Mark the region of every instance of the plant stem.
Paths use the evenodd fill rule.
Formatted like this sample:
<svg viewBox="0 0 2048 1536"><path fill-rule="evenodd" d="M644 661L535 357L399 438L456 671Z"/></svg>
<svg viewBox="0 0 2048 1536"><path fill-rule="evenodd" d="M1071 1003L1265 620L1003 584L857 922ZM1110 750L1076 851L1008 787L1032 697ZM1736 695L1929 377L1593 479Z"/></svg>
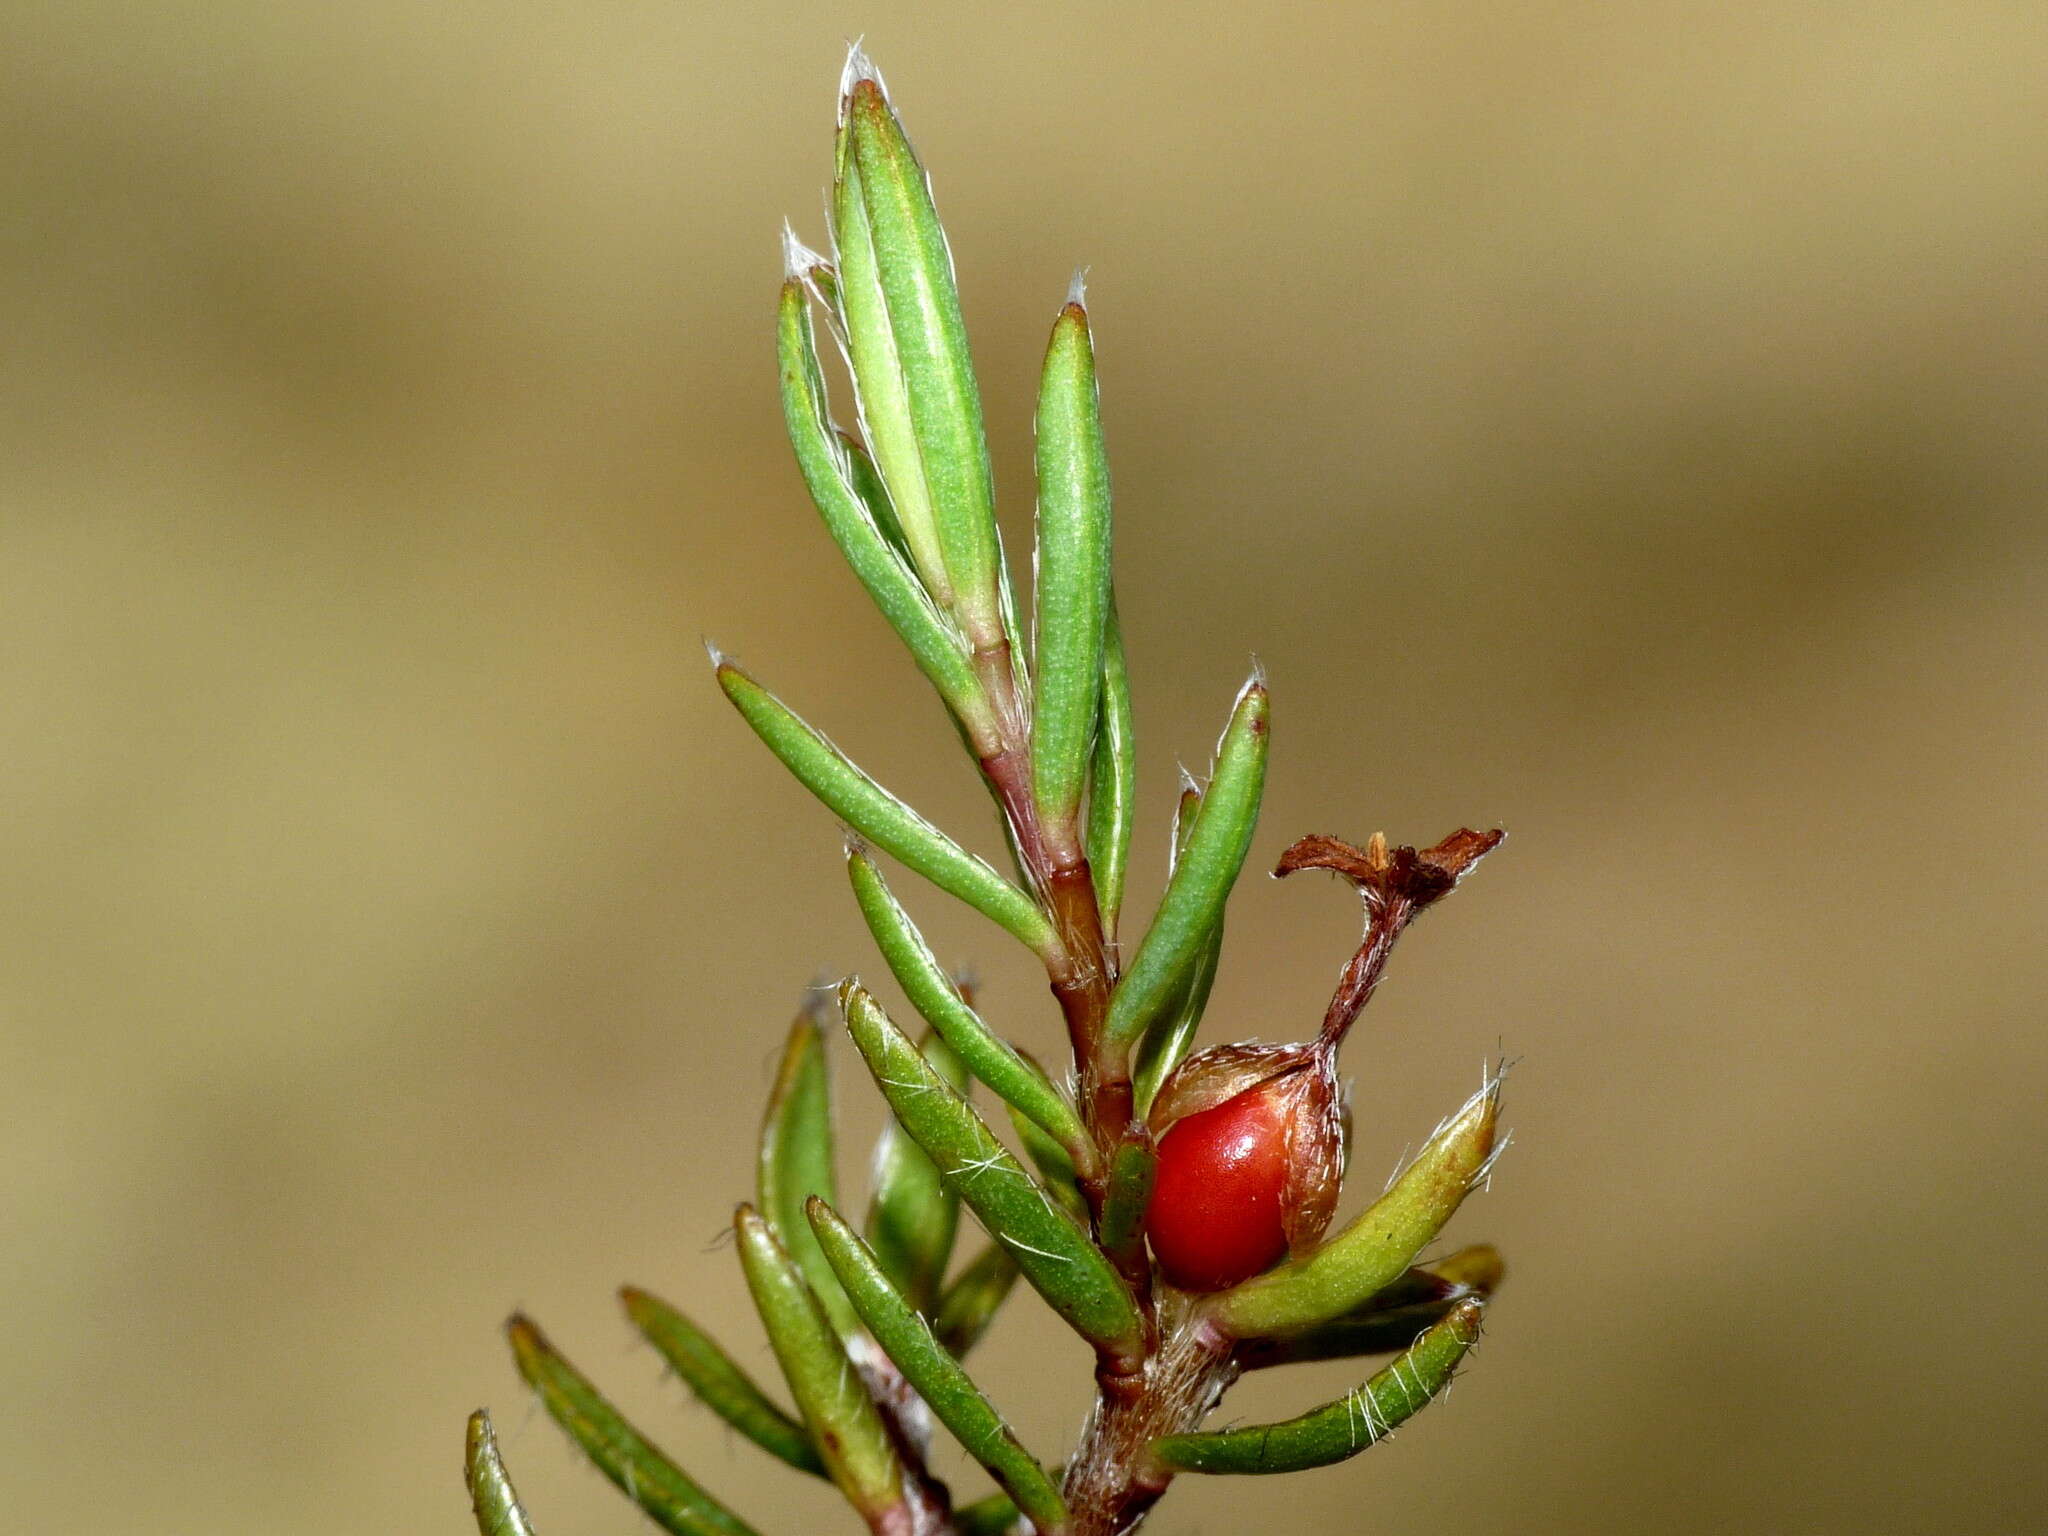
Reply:
<svg viewBox="0 0 2048 1536"><path fill-rule="evenodd" d="M1164 1492L1174 1473L1151 1457L1148 1446L1158 1437L1192 1430L1239 1373L1230 1342L1198 1313L1187 1309L1178 1293L1168 1292L1169 1303L1177 1312L1129 1389L1121 1393L1101 1392L1083 1427L1078 1448L1068 1464L1062 1492L1074 1519L1073 1536L1116 1536L1139 1521Z"/></svg>
<svg viewBox="0 0 2048 1536"><path fill-rule="evenodd" d="M1136 1115L1128 1052L1109 1043L1106 1022L1117 971L1077 821L1055 826L1042 819L1032 785L1028 717L1021 700L1010 647L1006 641L975 651L974 667L994 706L1001 748L978 761L1007 818L1027 878L1053 923L1058 943L1047 961L1050 986L1062 1010L1076 1066L1079 1108L1090 1142L1075 1156L1076 1176L1099 1236L1116 1152L1126 1142L1150 1139ZM1109 1255L1128 1285L1147 1323L1149 1352L1155 1328L1150 1266L1141 1233ZM1097 1381L1104 1403L1131 1400L1139 1375L1126 1360L1100 1359Z"/></svg>

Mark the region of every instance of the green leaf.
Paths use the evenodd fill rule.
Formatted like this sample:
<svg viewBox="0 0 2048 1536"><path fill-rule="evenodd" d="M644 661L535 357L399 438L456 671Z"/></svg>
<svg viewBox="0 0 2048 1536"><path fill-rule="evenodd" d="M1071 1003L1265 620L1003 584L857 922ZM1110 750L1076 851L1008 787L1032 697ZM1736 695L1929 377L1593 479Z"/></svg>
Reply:
<svg viewBox="0 0 2048 1536"><path fill-rule="evenodd" d="M959 1214L959 1199L945 1184L929 1157L892 1120L883 1128L874 1159L873 1194L866 1221L866 1236L890 1277L920 1311L929 1311L936 1301L954 1243ZM919 1046L931 1067L957 1091L964 1092L968 1077L957 1056L942 1038L929 1033Z"/></svg>
<svg viewBox="0 0 2048 1536"><path fill-rule="evenodd" d="M624 1419L553 1347L529 1319L516 1314L506 1326L521 1376L536 1390L545 1409L582 1449L599 1470L663 1528L677 1536L752 1536L752 1528L712 1497Z"/></svg>
<svg viewBox="0 0 2048 1536"><path fill-rule="evenodd" d="M955 595L937 530L894 331L880 282L876 255L850 135L842 123L839 139L833 207L838 307L863 430L887 488L915 568L939 608L950 613L955 610Z"/></svg>
<svg viewBox="0 0 2048 1536"><path fill-rule="evenodd" d="M1399 1179L1349 1226L1311 1253L1209 1299L1212 1318L1228 1333L1239 1338L1283 1335L1329 1322L1357 1308L1396 1281L1449 1220L1475 1182L1484 1176L1494 1152L1500 1081L1495 1076L1437 1131Z"/></svg>
<svg viewBox="0 0 2048 1536"><path fill-rule="evenodd" d="M1226 918L1219 916L1197 953L1195 961L1185 974L1165 1015L1141 1037L1133 1073L1134 1101L1137 1114L1146 1115L1162 1084L1191 1049L1208 1002L1220 957ZM1169 873L1175 868L1185 847L1203 798L1201 789L1183 772L1183 785L1176 812Z"/></svg>
<svg viewBox="0 0 2048 1536"><path fill-rule="evenodd" d="M1205 939L1166 1014L1141 1038L1133 1074L1136 1113L1146 1115L1161 1085L1192 1049L1207 1006L1220 960L1225 924L1220 917Z"/></svg>
<svg viewBox="0 0 2048 1536"><path fill-rule="evenodd" d="M907 538L895 511L885 482L869 451L857 435L839 428L837 434L846 456L850 483L866 508L870 518L888 543L915 573Z"/></svg>
<svg viewBox="0 0 2048 1536"><path fill-rule="evenodd" d="M1042 956L1055 954L1058 943L1050 922L1031 897L981 859L969 853L862 772L820 734L730 662L716 657L718 683L759 737L808 790L854 830L945 891L975 907Z"/></svg>
<svg viewBox="0 0 2048 1536"><path fill-rule="evenodd" d="M841 988L841 1004L849 1032L897 1117L992 1236L1009 1250L1027 1280L1078 1333L1121 1361L1137 1360L1143 1324L1127 1288L1088 1235L997 1139L973 1108L940 1078L869 994L850 982Z"/></svg>
<svg viewBox="0 0 2048 1536"><path fill-rule="evenodd" d="M1007 1494L996 1493L955 1511L953 1521L957 1536L1009 1536L1019 1519L1016 1505Z"/></svg>
<svg viewBox="0 0 2048 1536"><path fill-rule="evenodd" d="M1001 1245L992 1242L962 1269L941 1296L934 1315L934 1332L942 1344L958 1358L963 1358L980 1341L1013 1288L1019 1272L1015 1261Z"/></svg>
<svg viewBox="0 0 2048 1536"><path fill-rule="evenodd" d="M1409 1346L1421 1332L1441 1320L1451 1309L1469 1297L1489 1298L1503 1275L1498 1253L1489 1245L1476 1245L1429 1265L1411 1269L1363 1305L1330 1322L1282 1338L1243 1340L1236 1352L1237 1363L1249 1369L1397 1351Z"/></svg>
<svg viewBox="0 0 2048 1536"><path fill-rule="evenodd" d="M1042 1129L1012 1109L1010 1113L1011 1123L1033 1165L1037 1167L1047 1189L1075 1221L1085 1228L1090 1220L1087 1200L1080 1187L1074 1160L1066 1148L1047 1135Z"/></svg>
<svg viewBox="0 0 2048 1536"><path fill-rule="evenodd" d="M1243 689L1217 749L1216 767L1158 910L1132 964L1112 995L1107 1025L1109 1038L1127 1046L1133 1044L1166 1012L1220 917L1250 845L1262 795L1269 736L1269 702L1266 687L1256 678Z"/></svg>
<svg viewBox="0 0 2048 1536"><path fill-rule="evenodd" d="M1056 1487L950 1353L940 1344L911 1300L895 1287L881 1261L825 1201L812 1200L807 1212L825 1253L874 1338L937 1417L1044 1534L1064 1527L1068 1513Z"/></svg>
<svg viewBox="0 0 2048 1536"><path fill-rule="evenodd" d="M1157 1170L1157 1157L1151 1145L1125 1141L1115 1151L1098 1234L1100 1246L1115 1255L1139 1238Z"/></svg>
<svg viewBox="0 0 2048 1536"><path fill-rule="evenodd" d="M534 1536L533 1529L501 1461L488 1412L479 1408L468 1420L465 1459L465 1472L480 1536Z"/></svg>
<svg viewBox="0 0 2048 1536"><path fill-rule="evenodd" d="M842 177L859 195L874 266L867 278L880 293L882 314L867 316L866 324L888 326L931 515L958 616L977 645L1002 640L1000 558L993 507L993 484L980 403L954 278L953 263L924 174L887 100L878 76L856 48L850 58L842 112L847 150L842 156ZM893 493L899 472L877 443L878 457ZM842 256L850 332L857 303Z"/></svg>
<svg viewBox="0 0 2048 1536"><path fill-rule="evenodd" d="M744 1204L736 1213L735 1228L745 1278L786 1381L835 1484L870 1522L904 1503L904 1469L881 1413L794 1259L761 1215Z"/></svg>
<svg viewBox="0 0 2048 1536"><path fill-rule="evenodd" d="M1215 1474L1259 1474L1292 1472L1333 1464L1369 1448L1423 1408L1448 1384L1457 1365L1478 1337L1484 1302L1470 1298L1461 1302L1398 1359L1343 1398L1287 1422L1212 1432L1169 1436L1152 1442L1151 1454L1176 1471Z"/></svg>
<svg viewBox="0 0 2048 1536"><path fill-rule="evenodd" d="M1032 731L1034 794L1042 821L1057 829L1077 824L1104 682L1104 648L1110 595L1111 509L1109 476L1100 423L1092 342L1077 276L1074 290L1054 325L1043 368L1036 418L1036 461L1038 486L1035 657L1036 690Z"/></svg>
<svg viewBox="0 0 2048 1536"><path fill-rule="evenodd" d="M995 1033L964 1000L901 905L895 900L874 861L859 846L848 849L848 872L856 898L889 970L918 1012L949 1044L972 1074L1006 1102L1028 1116L1048 1134L1071 1147L1085 1144L1086 1134L1075 1111L1042 1073Z"/></svg>
<svg viewBox="0 0 2048 1536"><path fill-rule="evenodd" d="M757 1198L764 1217L803 1270L824 1309L842 1336L853 1336L859 1327L850 1303L839 1290L834 1273L817 1247L804 1214L805 1201L814 1194L835 1200L837 1194L834 1134L822 1018L809 1006L791 1026L762 1123L757 1161Z"/></svg>
<svg viewBox="0 0 2048 1536"><path fill-rule="evenodd" d="M1106 936L1114 941L1122 906L1133 826L1136 785L1135 740L1130 688L1120 624L1112 591L1105 623L1102 696L1090 770L1086 846Z"/></svg>
<svg viewBox="0 0 2048 1536"><path fill-rule="evenodd" d="M701 1402L748 1439L791 1466L818 1476L826 1476L824 1465L804 1426L780 1408L728 1354L681 1311L649 1293L628 1285L619 1292L629 1319Z"/></svg>
<svg viewBox="0 0 2048 1536"><path fill-rule="evenodd" d="M1204 797L1202 788L1184 766L1181 770L1181 788L1176 804L1172 841L1169 856L1169 876L1177 866L1180 858L1185 851Z"/></svg>
<svg viewBox="0 0 2048 1536"><path fill-rule="evenodd" d="M809 299L799 270L784 282L780 301L779 344L782 397L788 433L810 494L828 529L859 581L979 746L995 747L995 720L985 693L973 672L963 641L940 614L915 573L890 541L856 485L856 462L830 421L811 320ZM819 260L792 243L792 263Z"/></svg>

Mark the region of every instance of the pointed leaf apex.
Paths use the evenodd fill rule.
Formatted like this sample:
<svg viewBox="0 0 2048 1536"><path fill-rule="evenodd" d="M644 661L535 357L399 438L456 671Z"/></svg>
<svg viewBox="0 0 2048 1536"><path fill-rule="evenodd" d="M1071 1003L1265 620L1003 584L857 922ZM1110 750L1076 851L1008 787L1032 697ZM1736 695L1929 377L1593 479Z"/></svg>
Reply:
<svg viewBox="0 0 2048 1536"><path fill-rule="evenodd" d="M702 637L702 643L711 662L716 670L722 671L730 665L728 656L708 637Z"/></svg>
<svg viewBox="0 0 2048 1536"><path fill-rule="evenodd" d="M782 227L781 238L785 281L808 283L814 270L831 265L828 258L804 244L796 234L789 220L785 219Z"/></svg>
<svg viewBox="0 0 2048 1536"><path fill-rule="evenodd" d="M465 1469L478 1529L485 1536L533 1536L533 1529L502 1462L488 1411L479 1407L469 1418L466 1437Z"/></svg>
<svg viewBox="0 0 2048 1536"><path fill-rule="evenodd" d="M1267 671L1258 655L1254 652L1250 661L1250 670L1244 692L1249 692L1254 689L1264 689L1268 681Z"/></svg>
<svg viewBox="0 0 2048 1536"><path fill-rule="evenodd" d="M1082 266L1076 268L1071 278L1065 301L1066 307L1081 309L1085 312L1087 300L1086 291L1088 267Z"/></svg>
<svg viewBox="0 0 2048 1536"><path fill-rule="evenodd" d="M878 69L863 47L864 37L853 40L849 45L840 82L840 121L844 122L848 103L859 85L864 82L872 84L885 102L888 98L887 87Z"/></svg>

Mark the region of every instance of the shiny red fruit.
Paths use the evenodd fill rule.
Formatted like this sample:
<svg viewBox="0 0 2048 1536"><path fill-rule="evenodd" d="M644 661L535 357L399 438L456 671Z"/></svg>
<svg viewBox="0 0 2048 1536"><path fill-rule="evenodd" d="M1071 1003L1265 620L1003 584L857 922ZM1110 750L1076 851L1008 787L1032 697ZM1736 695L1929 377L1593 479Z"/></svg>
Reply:
<svg viewBox="0 0 2048 1536"><path fill-rule="evenodd" d="M1169 1281L1183 1289L1204 1292L1226 1288L1270 1268L1287 1252L1281 1198L1288 1171L1288 1094L1263 1084L1210 1109L1178 1119L1159 1142L1156 1179L1147 1214L1147 1228L1153 1251Z"/></svg>

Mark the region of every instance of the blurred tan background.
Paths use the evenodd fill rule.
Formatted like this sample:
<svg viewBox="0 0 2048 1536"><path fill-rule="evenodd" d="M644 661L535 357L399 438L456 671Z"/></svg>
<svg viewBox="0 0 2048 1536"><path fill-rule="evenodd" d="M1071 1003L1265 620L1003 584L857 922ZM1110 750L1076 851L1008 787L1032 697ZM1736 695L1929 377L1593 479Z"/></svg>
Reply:
<svg viewBox="0 0 2048 1536"><path fill-rule="evenodd" d="M2048 13L2038 3L1224 6L906 7L101 5L10 5L3 57L0 847L1 1501L21 1532L461 1532L461 1416L488 1402L546 1536L632 1530L639 1520L525 1405L496 1328L521 1303L703 1479L769 1533L847 1525L833 1500L735 1444L631 1343L610 1293L627 1278L683 1301L769 1370L719 1233L751 1174L750 1128L792 1000L813 976L875 966L842 885L835 828L762 755L711 687L697 642L713 635L935 818L990 847L986 806L916 679L834 560L780 441L770 347L780 217L818 241L841 39L864 29L938 181L982 368L1008 516L1027 514L1032 376L1071 265L1091 262L1145 765L1140 909L1156 888L1176 757L1201 764L1251 651L1276 684L1276 767L1256 860L1307 830L1428 840L1463 822L1509 826L1507 848L1412 938L1350 1056L1368 1184L1506 1048L1516 1149L1455 1230L1503 1243L1513 1268L1485 1349L1451 1401L1365 1460L1282 1484L1188 1480L1156 1517L1165 1532L2021 1532L2042 1528L2044 897L2048 897L2048 436ZM1354 931L1339 891L1247 881L1208 1038L1308 1029ZM1048 1449L1069 1435L1086 1396L1081 1353L1026 1299L991 1340L984 1379ZM1043 1049L1057 1030L1030 966L990 929L907 885L946 955L983 967L991 1012ZM1341 1365L1251 1383L1231 1411L1285 1416L1352 1383ZM863 1142L877 1119L857 1066L841 1056L846 1127Z"/></svg>

